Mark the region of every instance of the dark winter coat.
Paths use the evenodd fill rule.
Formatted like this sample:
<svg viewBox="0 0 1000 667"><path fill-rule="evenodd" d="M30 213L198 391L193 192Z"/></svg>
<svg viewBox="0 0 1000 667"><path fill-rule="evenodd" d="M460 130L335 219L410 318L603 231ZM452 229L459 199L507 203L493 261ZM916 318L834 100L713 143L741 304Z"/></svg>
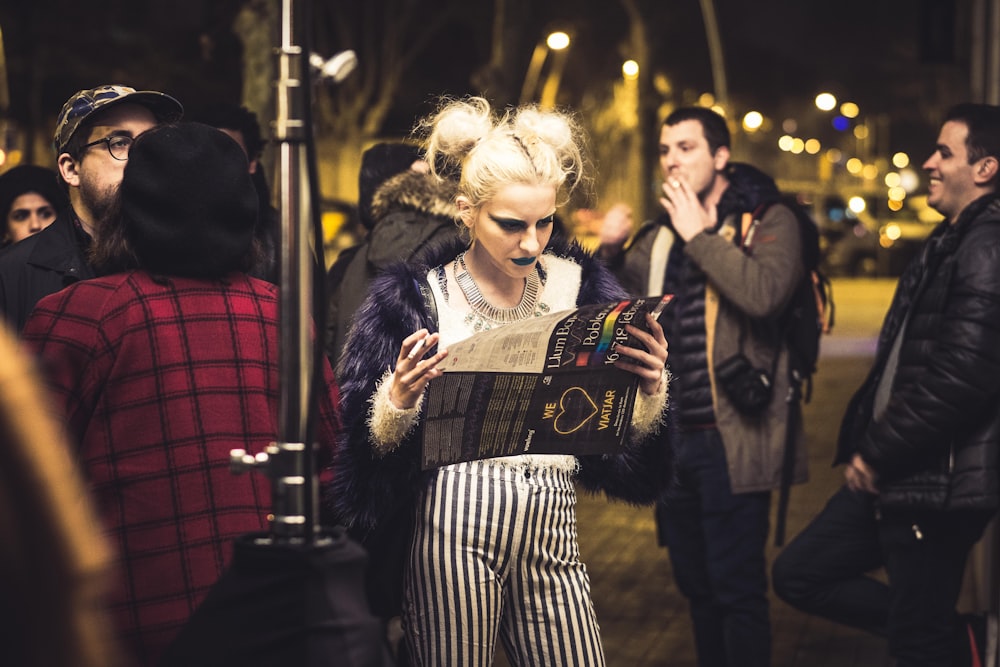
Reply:
<svg viewBox="0 0 1000 667"><path fill-rule="evenodd" d="M0 254L0 312L15 331L21 332L30 313L40 299L78 281L96 277L86 259L83 240L73 224L70 210L61 212L54 222L42 231L4 249Z"/></svg>
<svg viewBox="0 0 1000 667"><path fill-rule="evenodd" d="M271 497L268 481L255 475L234 476L229 470L230 451L262 452L279 431L279 386L278 293L274 286L235 272L222 280L153 276L141 270L80 282L40 301L23 332L26 348L36 354L48 372L51 407L64 418L108 535L119 556L108 607L123 643L143 665L154 665L231 561L234 538L266 529ZM337 394L330 368L325 365L317 394L316 442L321 456L327 459L338 431Z"/></svg>
<svg viewBox="0 0 1000 667"><path fill-rule="evenodd" d="M379 271L393 263L407 261L426 247L457 238L458 232L454 184L440 180L428 174L407 170L391 178L381 185L374 195L371 208L375 224L364 242L343 252L328 273L330 300L327 323L327 353L334 364L342 351L352 319L367 294L369 284Z"/></svg>
<svg viewBox="0 0 1000 667"><path fill-rule="evenodd" d="M426 277L430 269L451 261L466 245L461 240L432 248L408 265L395 264L374 280L367 299L359 310L337 370L340 386L346 437L339 442L334 462L334 481L331 493L338 520L365 533L398 508L412 507L418 492L434 472L422 472L419 459L422 431L422 419L399 447L381 458L374 454L366 421L370 400L387 369L394 367L403 339L420 328L438 329L421 289L427 289ZM613 455L579 457L578 479L584 488L635 503L652 504L666 479L669 455L663 438L650 437L641 443L631 443L624 452ZM608 270L575 244L552 240L546 252L571 259L583 267L581 288L576 300L579 305L613 301L627 297Z"/></svg>
<svg viewBox="0 0 1000 667"><path fill-rule="evenodd" d="M970 203L953 226L943 221L930 236L920 256L904 272L880 333L878 351L870 375L850 403L840 432L837 462L848 462L856 451L878 474L882 506L943 509L994 509L1000 506L1000 325L1000 198L991 195ZM897 333L905 323L905 331L887 409L879 422L872 419L874 397Z"/></svg>

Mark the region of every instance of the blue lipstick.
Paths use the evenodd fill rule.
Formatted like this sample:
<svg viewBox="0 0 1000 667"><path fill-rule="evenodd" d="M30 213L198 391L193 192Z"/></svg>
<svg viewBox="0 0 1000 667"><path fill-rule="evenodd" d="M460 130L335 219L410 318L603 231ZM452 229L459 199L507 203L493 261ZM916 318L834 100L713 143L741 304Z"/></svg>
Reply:
<svg viewBox="0 0 1000 667"><path fill-rule="evenodd" d="M519 258L514 258L510 260L519 266L529 266L536 261L536 257L532 256L533 257Z"/></svg>

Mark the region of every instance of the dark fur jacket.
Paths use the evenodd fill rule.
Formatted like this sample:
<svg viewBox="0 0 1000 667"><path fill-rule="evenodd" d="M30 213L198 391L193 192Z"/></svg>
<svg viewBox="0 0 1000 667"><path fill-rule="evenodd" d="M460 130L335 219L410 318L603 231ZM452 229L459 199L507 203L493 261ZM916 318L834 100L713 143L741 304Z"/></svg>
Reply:
<svg viewBox="0 0 1000 667"><path fill-rule="evenodd" d="M372 284L368 296L358 312L338 367L344 431L334 456L332 485L326 489L328 503L332 504L336 520L364 534L398 509L414 505L416 495L434 471L421 472L419 455L422 431L421 421L396 450L378 458L370 442L367 420L371 398L382 375L395 365L403 338L421 328L438 329L421 290L430 269L452 260L467 245L459 240L429 249L409 264L396 264L384 271ZM638 443L632 443L620 454L579 457L578 480L584 488L637 504L652 504L667 481L671 452L666 437L653 435ZM570 259L584 267L577 304L603 303L628 297L607 269L575 244L553 238L546 252Z"/></svg>

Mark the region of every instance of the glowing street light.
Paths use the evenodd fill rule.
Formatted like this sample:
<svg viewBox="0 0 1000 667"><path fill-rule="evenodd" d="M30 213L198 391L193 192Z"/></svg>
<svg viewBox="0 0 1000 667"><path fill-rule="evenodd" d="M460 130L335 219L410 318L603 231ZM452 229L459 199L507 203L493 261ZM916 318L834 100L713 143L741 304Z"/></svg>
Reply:
<svg viewBox="0 0 1000 667"><path fill-rule="evenodd" d="M535 95L544 65L548 55L552 54L551 62L540 97L540 106L547 108L553 107L566 60L566 53L571 42L569 34L563 31L554 31L546 36L546 40L537 42L525 78L520 97L520 104L527 104L534 100Z"/></svg>
<svg viewBox="0 0 1000 667"><path fill-rule="evenodd" d="M546 44L549 49L556 51L562 50L568 47L570 43L570 38L567 33L560 31L550 33L547 37Z"/></svg>
<svg viewBox="0 0 1000 667"><path fill-rule="evenodd" d="M762 127L764 119L763 115L758 111L749 111L744 115L742 123L744 129L748 132L754 132L758 130Z"/></svg>
<svg viewBox="0 0 1000 667"><path fill-rule="evenodd" d="M829 111L833 109L837 106L837 102L836 98L832 93L824 92L817 95L815 99L815 103L816 107L823 111Z"/></svg>
<svg viewBox="0 0 1000 667"><path fill-rule="evenodd" d="M622 66L622 71L623 77L627 80L634 80L638 78L639 72L639 64L634 60L631 59L624 62Z"/></svg>

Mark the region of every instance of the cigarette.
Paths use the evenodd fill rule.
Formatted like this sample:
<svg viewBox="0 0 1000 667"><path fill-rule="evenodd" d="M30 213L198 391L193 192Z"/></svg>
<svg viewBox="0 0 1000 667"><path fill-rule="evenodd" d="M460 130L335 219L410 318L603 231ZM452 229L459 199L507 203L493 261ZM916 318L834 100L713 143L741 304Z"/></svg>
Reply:
<svg viewBox="0 0 1000 667"><path fill-rule="evenodd" d="M672 295L664 295L661 299L655 308L650 313L654 319L658 319L664 310L666 306L672 299Z"/></svg>
<svg viewBox="0 0 1000 667"><path fill-rule="evenodd" d="M407 359L411 360L414 359L422 348L427 338L425 337L418 340L407 356Z"/></svg>

